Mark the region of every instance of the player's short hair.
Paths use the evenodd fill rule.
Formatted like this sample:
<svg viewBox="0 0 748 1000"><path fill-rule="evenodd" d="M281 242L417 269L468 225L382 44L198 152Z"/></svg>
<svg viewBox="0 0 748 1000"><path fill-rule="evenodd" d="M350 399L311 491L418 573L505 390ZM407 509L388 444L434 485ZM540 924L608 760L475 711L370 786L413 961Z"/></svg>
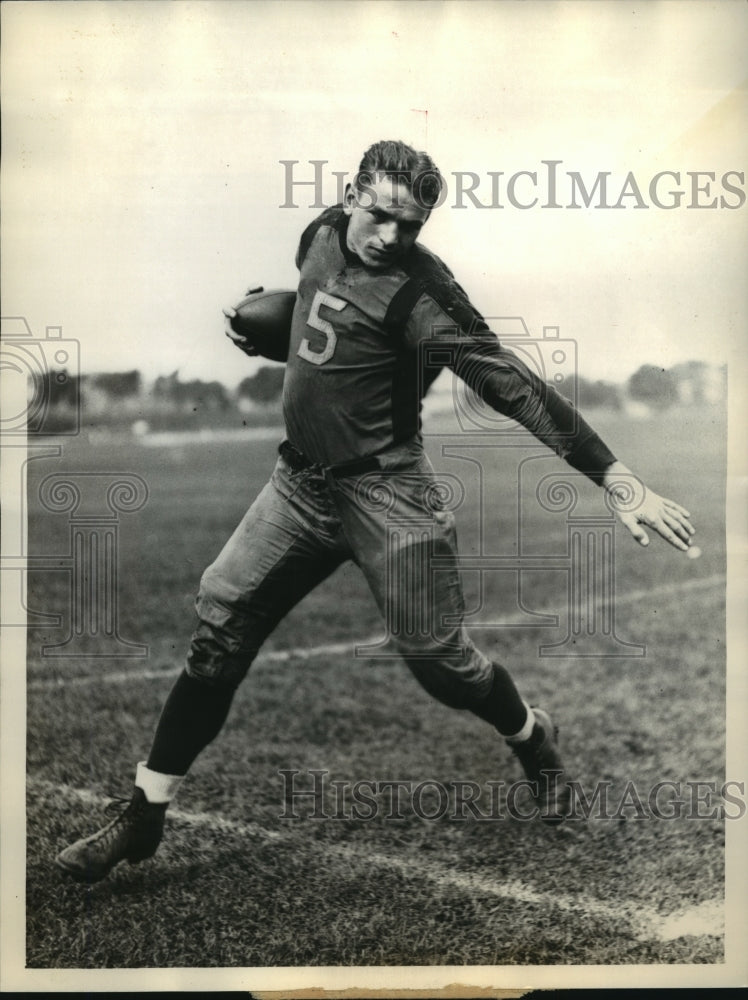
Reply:
<svg viewBox="0 0 748 1000"><path fill-rule="evenodd" d="M353 185L359 190L368 188L383 176L392 177L408 189L419 206L430 211L439 203L444 185L443 178L434 162L426 152L417 150L399 140L382 140L373 144L365 151Z"/></svg>

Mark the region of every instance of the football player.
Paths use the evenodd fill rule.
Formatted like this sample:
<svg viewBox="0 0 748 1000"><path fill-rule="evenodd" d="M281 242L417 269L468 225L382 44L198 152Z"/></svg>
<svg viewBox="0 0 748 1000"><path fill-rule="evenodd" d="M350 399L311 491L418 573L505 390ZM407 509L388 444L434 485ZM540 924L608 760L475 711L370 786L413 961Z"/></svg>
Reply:
<svg viewBox="0 0 748 1000"><path fill-rule="evenodd" d="M430 157L398 141L381 141L367 150L343 203L322 213L303 233L296 257L300 275L282 396L286 433L272 477L201 580L196 606L199 620L183 670L165 702L147 760L138 764L131 803L106 827L60 852L56 863L74 879L94 883L123 859L136 862L152 855L161 840L166 809L196 757L220 732L236 690L266 637L297 602L346 560L354 560L362 570L387 623L394 648L427 691L448 706L469 711L495 728L519 759L532 786L540 818L553 825L563 820L570 796L550 714L524 700L507 668L477 649L465 630L453 514L440 506L438 480L424 452L420 428L421 401L439 367L424 364L426 346L439 342L439 357L489 405L517 421L603 489L615 493L631 475L568 401L501 345L444 264L416 240L444 190L441 175ZM640 485L640 497L618 515L637 541L648 544L645 524L682 551L689 548L693 531L687 511ZM232 330L233 309L226 309L226 333L244 352L254 353L252 343ZM439 573L428 572L432 558L439 558Z"/></svg>

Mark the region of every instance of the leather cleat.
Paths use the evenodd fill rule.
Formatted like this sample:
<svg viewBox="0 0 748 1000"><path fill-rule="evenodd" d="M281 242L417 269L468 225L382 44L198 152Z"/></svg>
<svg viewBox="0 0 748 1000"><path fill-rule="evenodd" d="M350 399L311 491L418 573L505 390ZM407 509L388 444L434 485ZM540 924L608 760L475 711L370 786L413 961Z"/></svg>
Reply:
<svg viewBox="0 0 748 1000"><path fill-rule="evenodd" d="M56 864L65 873L77 881L92 884L104 878L116 864L124 860L134 864L150 857L155 853L162 838L165 814L168 803L152 804L148 802L142 789L136 787L128 805L117 817L99 831L70 845L57 856ZM124 800L117 800L109 806L121 805Z"/></svg>
<svg viewBox="0 0 748 1000"><path fill-rule="evenodd" d="M519 742L507 741L513 753L519 760L526 776L533 786L533 797L542 821L549 825L558 825L568 816L571 796L557 744L558 728L554 726L548 713L541 709L533 707L536 722L531 735L526 741Z"/></svg>

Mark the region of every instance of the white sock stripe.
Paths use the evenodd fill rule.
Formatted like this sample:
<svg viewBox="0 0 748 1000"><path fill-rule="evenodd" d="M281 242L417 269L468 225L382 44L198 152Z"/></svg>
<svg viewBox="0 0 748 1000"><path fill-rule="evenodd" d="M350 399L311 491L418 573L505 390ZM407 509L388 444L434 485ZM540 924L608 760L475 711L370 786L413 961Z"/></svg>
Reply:
<svg viewBox="0 0 748 1000"><path fill-rule="evenodd" d="M137 763L135 782L136 787L141 788L150 804L162 804L170 801L174 798L183 779L182 776L165 774L151 770L146 766L146 762L142 761Z"/></svg>
<svg viewBox="0 0 748 1000"><path fill-rule="evenodd" d="M536 721L534 713L530 705L523 699L522 699L527 711L527 717L525 723L517 733L510 736L505 736L504 739L513 742L523 742L528 739L531 735Z"/></svg>

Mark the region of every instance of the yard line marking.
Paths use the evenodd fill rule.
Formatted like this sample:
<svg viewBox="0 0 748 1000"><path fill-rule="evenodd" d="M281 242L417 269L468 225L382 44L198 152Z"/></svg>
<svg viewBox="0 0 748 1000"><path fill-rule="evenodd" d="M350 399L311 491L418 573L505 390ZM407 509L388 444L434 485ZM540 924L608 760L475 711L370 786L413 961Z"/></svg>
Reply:
<svg viewBox="0 0 748 1000"><path fill-rule="evenodd" d="M148 680L174 677L182 672L181 666L172 668L67 677L63 676L32 680L27 683L27 690L40 690L62 686L83 686L91 684L118 684L136 680ZM336 656L351 653L356 645L370 646L382 642L382 633L364 639L355 638L314 646L271 651L259 654L253 664L253 668L268 663L284 663L294 660L308 660L323 656ZM716 574L704 578L660 585L656 587L638 590L616 597L615 606L620 607L656 596L670 596L690 591L706 589L727 583L725 574ZM520 614L508 617L500 626L509 627L526 623L526 616ZM531 610L535 615L552 615L558 611L557 607ZM598 601L595 606L599 609L606 602ZM497 626L485 626L486 630ZM479 630L481 625L471 627Z"/></svg>
<svg viewBox="0 0 748 1000"><path fill-rule="evenodd" d="M635 939L641 941L669 941L685 936L723 936L725 928L724 904L711 900L664 915L633 900L623 900L618 896L612 906L581 894L574 896L540 892L518 881L493 882L476 873L459 872L433 861L426 863L416 858L404 858L375 851L371 853L357 849L351 845L322 843L310 839L303 843L311 850L323 853L325 857L396 871L407 877L426 880L442 888L451 888L471 894L480 893L494 896L506 901L554 908L619 924L622 919L628 924ZM243 837L253 837L269 841L301 844L301 839L292 833L269 829L255 822L244 822L223 818L209 812L192 812L171 808L168 815L172 820L216 832L227 831ZM109 800L92 792L38 778L28 777L27 785L43 794L63 796L77 800L87 806L104 807Z"/></svg>

